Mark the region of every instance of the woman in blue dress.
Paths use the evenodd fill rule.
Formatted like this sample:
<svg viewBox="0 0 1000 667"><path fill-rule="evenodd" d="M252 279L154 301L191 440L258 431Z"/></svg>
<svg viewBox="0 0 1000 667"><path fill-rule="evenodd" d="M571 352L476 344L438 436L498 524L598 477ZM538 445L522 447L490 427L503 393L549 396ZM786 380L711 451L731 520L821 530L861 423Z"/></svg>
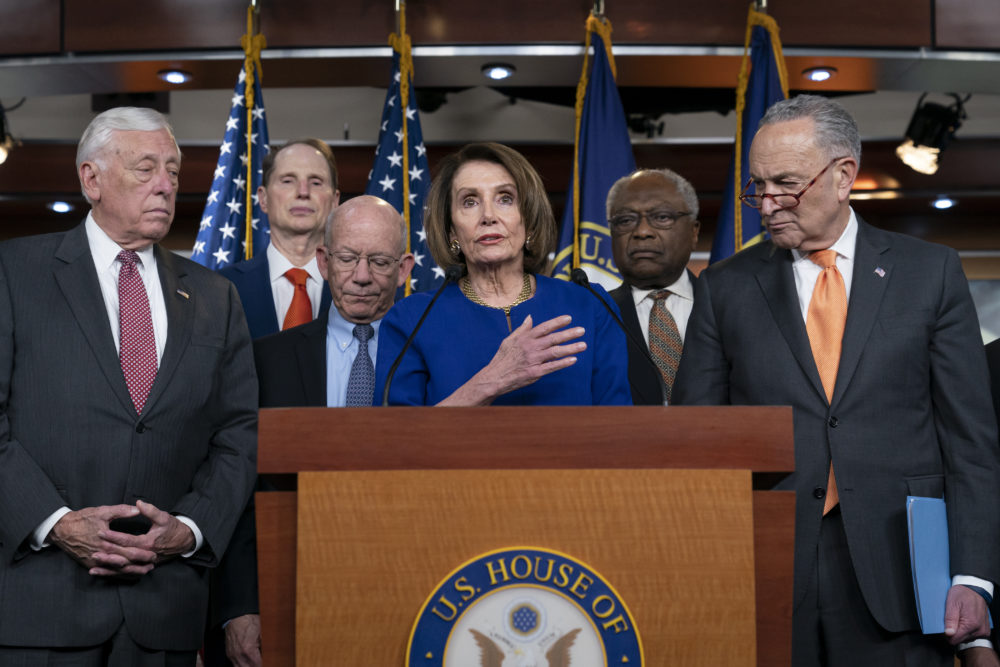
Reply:
<svg viewBox="0 0 1000 667"><path fill-rule="evenodd" d="M424 224L429 249L439 266L461 265L464 277L444 289L399 365L389 387L388 402L392 405L631 405L625 336L600 302L582 286L540 275L557 243L557 228L541 178L520 153L498 143L469 144L443 160L430 192ZM381 322L376 368L376 401L381 403L387 373L433 295L419 292L396 304ZM614 310L616 305L598 285L594 287Z"/></svg>

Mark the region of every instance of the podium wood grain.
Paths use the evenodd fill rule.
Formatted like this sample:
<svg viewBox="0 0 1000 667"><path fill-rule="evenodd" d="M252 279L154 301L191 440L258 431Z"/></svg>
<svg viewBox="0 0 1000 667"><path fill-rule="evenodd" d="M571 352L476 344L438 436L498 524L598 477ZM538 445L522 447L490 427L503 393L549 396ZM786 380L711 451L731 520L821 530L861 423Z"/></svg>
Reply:
<svg viewBox="0 0 1000 667"><path fill-rule="evenodd" d="M753 529L750 475L747 471L641 470L482 470L478 471L393 471L302 473L299 484L298 572L296 652L299 665L341 664L402 665L416 613L437 586L454 568L481 554L506 547L535 546L563 552L589 565L610 582L630 609L642 640L647 665L736 666L756 664Z"/></svg>

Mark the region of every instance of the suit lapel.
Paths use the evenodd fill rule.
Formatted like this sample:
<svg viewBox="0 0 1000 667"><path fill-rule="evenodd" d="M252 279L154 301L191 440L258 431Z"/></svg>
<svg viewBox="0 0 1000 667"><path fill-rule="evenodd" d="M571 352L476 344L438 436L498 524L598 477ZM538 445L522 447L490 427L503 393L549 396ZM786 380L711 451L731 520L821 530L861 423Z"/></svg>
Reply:
<svg viewBox="0 0 1000 667"><path fill-rule="evenodd" d="M118 355L115 348L113 335L86 234L85 226L81 224L66 234L55 255L57 262L54 269L54 276L77 322L94 353L98 364L115 394L125 409L134 415L134 406L128 392Z"/></svg>
<svg viewBox="0 0 1000 667"><path fill-rule="evenodd" d="M167 341L157 374L144 408L143 414L147 414L163 393L188 346L191 336L194 318L194 307L193 300L200 296L183 285L186 272L182 270L171 253L155 245L154 249L167 315Z"/></svg>
<svg viewBox="0 0 1000 667"><path fill-rule="evenodd" d="M889 238L859 218L851 291L833 402L835 404L840 400L847 388L860 360L866 342L871 334L885 290L892 275L892 262L888 253L890 247Z"/></svg>
<svg viewBox="0 0 1000 667"><path fill-rule="evenodd" d="M327 371L326 356L326 338L328 319L328 311L322 311L318 318L300 329L298 338L295 344L295 353L298 365L298 374L301 379L304 395L308 405L313 406L327 406L327 396L326 375Z"/></svg>
<svg viewBox="0 0 1000 667"><path fill-rule="evenodd" d="M826 397L811 349L798 301L792 267L792 257L790 251L773 247L771 253L762 259L762 265L756 276L759 285L768 304L769 309L791 352L801 369L817 392L825 401Z"/></svg>

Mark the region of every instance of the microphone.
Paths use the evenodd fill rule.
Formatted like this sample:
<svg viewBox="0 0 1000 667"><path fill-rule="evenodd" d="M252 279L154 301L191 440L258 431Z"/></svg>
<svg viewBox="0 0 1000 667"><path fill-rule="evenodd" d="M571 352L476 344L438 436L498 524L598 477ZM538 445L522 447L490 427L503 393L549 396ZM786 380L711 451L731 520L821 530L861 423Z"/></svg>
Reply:
<svg viewBox="0 0 1000 667"><path fill-rule="evenodd" d="M587 289L605 308L624 333L633 346L642 352L643 356L654 370L655 375L659 382L661 390L661 396L666 397L666 386L659 368L651 356L648 347L643 340L636 338L628 329L615 311L593 288L585 271L580 268L576 268L571 271L571 281Z"/></svg>
<svg viewBox="0 0 1000 667"><path fill-rule="evenodd" d="M384 407L388 406L388 400L392 379L405 354L432 308L434 304L443 291L450 283L456 282L463 276L463 269L460 265L452 264L446 268L444 281L435 294L421 316L389 370L384 388L382 406Z"/></svg>

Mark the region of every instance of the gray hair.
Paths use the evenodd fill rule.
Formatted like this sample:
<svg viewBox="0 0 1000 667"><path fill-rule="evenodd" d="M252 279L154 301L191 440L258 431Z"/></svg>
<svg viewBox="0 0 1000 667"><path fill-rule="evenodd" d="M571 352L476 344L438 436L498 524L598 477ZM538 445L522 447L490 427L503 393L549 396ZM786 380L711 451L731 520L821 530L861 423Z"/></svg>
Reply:
<svg viewBox="0 0 1000 667"><path fill-rule="evenodd" d="M815 125L815 140L818 147L827 152L829 158L851 155L860 165L861 151L861 142L857 125L850 113L839 103L825 97L814 95L799 95L789 99L778 101L770 107L760 121L759 128L772 124L804 118L811 118Z"/></svg>
<svg viewBox="0 0 1000 667"><path fill-rule="evenodd" d="M359 195L334 208L325 224L324 231L324 244L328 249L332 246L333 234L333 228L340 215L345 215L356 206L366 201L377 205L397 221L400 228L400 241L399 254L406 252L406 222L403 216L390 204L381 198L371 195Z"/></svg>
<svg viewBox="0 0 1000 667"><path fill-rule="evenodd" d="M681 196L692 218L697 220L699 211L699 203L695 189L687 179L672 170L665 168L657 169L638 169L625 176L618 179L609 190L606 199L606 216L610 219L612 202L619 196L620 192L631 179L641 174L658 174L674 185Z"/></svg>
<svg viewBox="0 0 1000 667"><path fill-rule="evenodd" d="M162 114L152 109L137 107L116 107L103 112L94 118L86 128L79 142L76 159L76 165L78 172L83 162L94 161L103 168L107 165L104 160L104 152L112 140L115 131L153 131L166 130L170 136L179 155L180 151L169 122ZM88 203L92 203L84 191L83 195Z"/></svg>

